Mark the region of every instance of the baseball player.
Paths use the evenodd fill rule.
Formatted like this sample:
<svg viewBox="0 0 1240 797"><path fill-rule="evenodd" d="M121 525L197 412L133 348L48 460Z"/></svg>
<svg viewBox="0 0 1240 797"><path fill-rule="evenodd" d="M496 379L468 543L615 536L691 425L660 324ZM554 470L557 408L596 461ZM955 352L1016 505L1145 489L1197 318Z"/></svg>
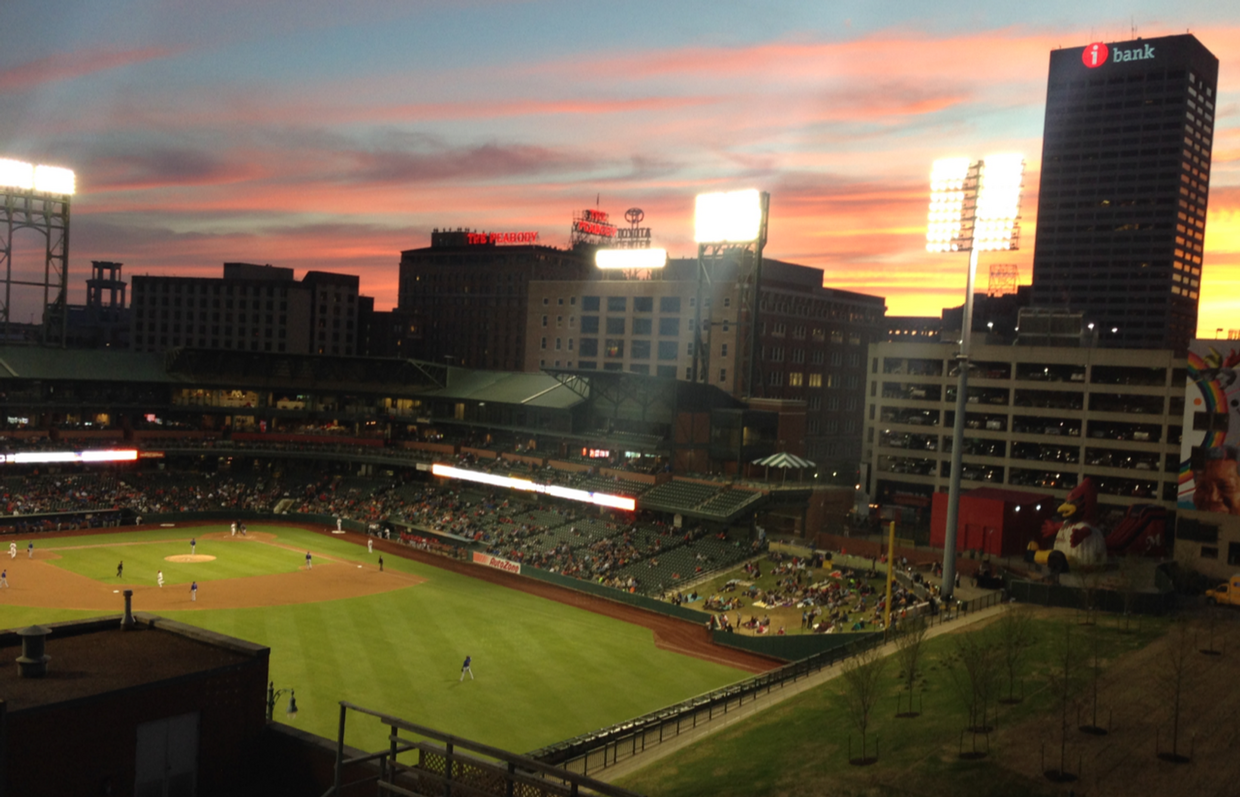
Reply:
<svg viewBox="0 0 1240 797"><path fill-rule="evenodd" d="M196 598L198 587L195 580L191 585L190 592L191 590L191 601L196 602Z"/></svg>
<svg viewBox="0 0 1240 797"><path fill-rule="evenodd" d="M368 538L368 553L373 553L373 538Z"/></svg>
<svg viewBox="0 0 1240 797"><path fill-rule="evenodd" d="M158 587L162 588L164 581L162 571L161 569L157 574L157 583Z"/></svg>
<svg viewBox="0 0 1240 797"><path fill-rule="evenodd" d="M191 537L191 555L194 555L196 550L196 539Z"/></svg>
<svg viewBox="0 0 1240 797"><path fill-rule="evenodd" d="M33 541L28 543L27 549L28 553L28 558L33 558L33 553L34 545Z"/></svg>
<svg viewBox="0 0 1240 797"><path fill-rule="evenodd" d="M0 588L5 588L9 587L7 580L7 569L2 570L4 571L0 571Z"/></svg>
<svg viewBox="0 0 1240 797"><path fill-rule="evenodd" d="M231 525L231 536L236 536L237 530L237 522L233 521Z"/></svg>
<svg viewBox="0 0 1240 797"><path fill-rule="evenodd" d="M118 578L122 578L123 568L123 559L118 562L116 577Z"/></svg>
<svg viewBox="0 0 1240 797"><path fill-rule="evenodd" d="M17 554L17 546L15 542L10 542L9 551L11 559L15 559Z"/></svg>
<svg viewBox="0 0 1240 797"><path fill-rule="evenodd" d="M379 570L382 573L384 569L384 561L382 555L380 555L378 560Z"/></svg>
<svg viewBox="0 0 1240 797"><path fill-rule="evenodd" d="M342 518L338 516L336 518L336 531L342 531Z"/></svg>
<svg viewBox="0 0 1240 797"><path fill-rule="evenodd" d="M306 569L308 570L312 569L312 559L311 552L307 551L305 555Z"/></svg>
<svg viewBox="0 0 1240 797"><path fill-rule="evenodd" d="M468 673L471 679L474 680L474 675L472 672L471 664L472 660L471 656L467 655L462 666L460 681L463 682L466 673Z"/></svg>

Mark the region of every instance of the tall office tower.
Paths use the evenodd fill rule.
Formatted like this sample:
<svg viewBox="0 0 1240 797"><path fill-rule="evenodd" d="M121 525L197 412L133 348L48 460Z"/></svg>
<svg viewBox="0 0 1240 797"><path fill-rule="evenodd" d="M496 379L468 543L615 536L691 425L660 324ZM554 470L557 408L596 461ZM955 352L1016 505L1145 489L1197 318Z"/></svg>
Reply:
<svg viewBox="0 0 1240 797"><path fill-rule="evenodd" d="M1045 119L1033 275L1034 304L1079 310L1094 328L1099 345L1184 351L1196 332L1219 61L1192 34L1057 50L1051 53Z"/></svg>

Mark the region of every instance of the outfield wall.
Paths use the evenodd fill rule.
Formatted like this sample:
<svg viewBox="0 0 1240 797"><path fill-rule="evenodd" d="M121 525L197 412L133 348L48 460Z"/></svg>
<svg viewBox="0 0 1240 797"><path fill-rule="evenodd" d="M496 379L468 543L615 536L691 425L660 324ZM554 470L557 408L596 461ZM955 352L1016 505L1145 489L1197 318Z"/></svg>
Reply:
<svg viewBox="0 0 1240 797"><path fill-rule="evenodd" d="M689 622L705 625L711 615L701 611L669 603L635 593L631 593L595 582L583 580L524 565L521 569L522 575L577 591L586 593Z"/></svg>

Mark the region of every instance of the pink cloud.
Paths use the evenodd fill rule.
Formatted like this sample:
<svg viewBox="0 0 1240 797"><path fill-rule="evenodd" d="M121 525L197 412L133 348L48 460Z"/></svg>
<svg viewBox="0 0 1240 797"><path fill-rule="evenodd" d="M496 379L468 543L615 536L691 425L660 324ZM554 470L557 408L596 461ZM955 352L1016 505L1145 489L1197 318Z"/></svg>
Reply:
<svg viewBox="0 0 1240 797"><path fill-rule="evenodd" d="M17 92L26 91L43 84L81 77L95 73L165 58L177 52L167 47L150 47L131 50L97 50L62 53L30 61L0 71L0 92Z"/></svg>

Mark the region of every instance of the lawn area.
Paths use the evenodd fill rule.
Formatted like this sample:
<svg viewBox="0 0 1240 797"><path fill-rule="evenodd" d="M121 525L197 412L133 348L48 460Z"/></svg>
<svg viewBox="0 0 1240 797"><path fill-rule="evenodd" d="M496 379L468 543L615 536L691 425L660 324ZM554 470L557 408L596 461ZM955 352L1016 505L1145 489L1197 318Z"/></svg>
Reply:
<svg viewBox="0 0 1240 797"><path fill-rule="evenodd" d="M618 784L638 792L665 797L855 794L878 795L1045 795L1065 793L1014 774L995 763L994 756L973 761L958 757L962 729L968 724L967 711L949 673L964 671L957 642L964 634L985 634L993 642L997 635L993 624L986 628L944 634L924 642L924 669L914 692L922 697L920 717L897 719L897 697L902 691L902 678L895 657L887 660L869 733L871 748L877 738L880 760L869 767L848 764L850 737L854 756L860 753L860 736L850 719L843 677L835 679L778 706L730 726L621 780ZM1121 633L1113 623L1081 627L1074 613L1041 614L1033 625L1035 641L1018 673L1026 699L1014 705L998 705L998 725L1005 728L1055 709L1058 694L1050 684L1065 630L1070 628L1082 656L1087 649L1088 634L1096 629L1100 661L1109 664L1121 655L1144 647L1166 630L1165 622L1147 621L1134 633ZM1075 688L1083 691L1088 679L1083 667ZM1007 696L1007 677L999 678L1001 695ZM1028 739L1035 751L1042 739ZM969 750L971 735L964 735L963 744ZM978 736L979 749L985 747L985 736Z"/></svg>
<svg viewBox="0 0 1240 797"><path fill-rule="evenodd" d="M763 558L756 560L761 575L755 578L740 567L718 575L694 588L681 591L686 596L695 590L703 599L685 605L701 611L713 611L705 606L706 599L717 597L722 599L739 598L744 608L727 610L727 614L734 622L738 612L746 622L753 616L759 617L770 616L772 633L782 625L788 635L812 632L802 628L801 619L803 609L795 607L754 607L754 594L765 594L780 588L779 583L789 576L772 572L779 564ZM853 622L863 619L870 622L876 600L884 594L886 589L885 570L880 570L877 578L867 579L868 567L854 570L856 584L867 583L876 593L866 598L866 611L849 612L843 626L848 629ZM824 568L806 568L803 572L803 582L805 586L832 581L832 574L848 568L835 565L828 561ZM727 585L732 579L741 582L730 591ZM752 634L751 629L737 628L737 633ZM858 597L854 595L849 605L856 606ZM834 579L846 586L849 579ZM751 593L755 589L762 593ZM866 631L875 630L867 626Z"/></svg>
<svg viewBox="0 0 1240 797"><path fill-rule="evenodd" d="M299 713L293 725L334 739L338 720L337 701L343 699L520 753L660 708L746 677L743 671L658 649L650 630L391 555L386 567L426 578L423 584L370 596L285 606L164 612L167 617L271 647L271 676L277 688L295 688ZM161 558L171 553L189 553L190 530L170 529L36 541L39 547L62 549L56 564L108 583L115 580L116 560L125 559L125 579L163 568L165 577L183 582L282 572L305 564L298 551L364 563L374 560L361 545L306 530L255 523L250 532L272 532L293 551L268 545L213 543L199 538L198 552L220 556L213 562L172 567ZM5 606L0 626L7 627L90 616L78 611L25 609ZM377 723L351 727L348 743L373 750L384 746L384 731ZM461 661L471 654L476 680L459 681Z"/></svg>

